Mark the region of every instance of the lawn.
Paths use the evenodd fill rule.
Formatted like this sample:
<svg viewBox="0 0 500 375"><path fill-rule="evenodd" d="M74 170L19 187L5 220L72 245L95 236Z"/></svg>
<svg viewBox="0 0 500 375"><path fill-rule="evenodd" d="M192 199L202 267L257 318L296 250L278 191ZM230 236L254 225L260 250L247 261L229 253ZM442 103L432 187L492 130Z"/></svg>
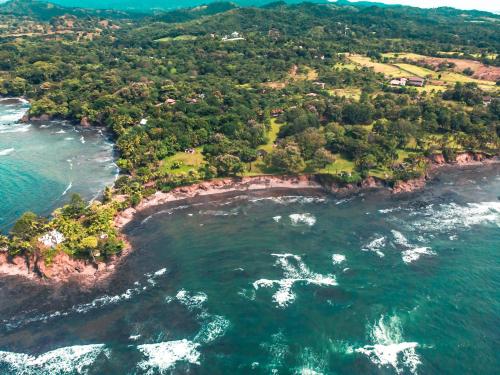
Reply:
<svg viewBox="0 0 500 375"><path fill-rule="evenodd" d="M191 170L196 170L204 164L205 162L204 158L202 154L202 149L203 148L199 147L194 154L191 154L183 152L179 152L171 156L164 159L161 168L161 172L176 175L189 172ZM180 168L172 168L175 163L180 163Z"/></svg>
<svg viewBox="0 0 500 375"><path fill-rule="evenodd" d="M267 134L268 142L264 145L259 146L258 150L263 150L269 153L273 150L273 146L276 141L280 128L280 126L277 122L275 118L271 118L271 128Z"/></svg>
<svg viewBox="0 0 500 375"><path fill-rule="evenodd" d="M351 173L354 170L355 166L354 162L351 161L345 158L341 155L339 154L335 154L335 160L334 162L329 164L324 168L318 171L320 173L337 174L341 172L347 172Z"/></svg>

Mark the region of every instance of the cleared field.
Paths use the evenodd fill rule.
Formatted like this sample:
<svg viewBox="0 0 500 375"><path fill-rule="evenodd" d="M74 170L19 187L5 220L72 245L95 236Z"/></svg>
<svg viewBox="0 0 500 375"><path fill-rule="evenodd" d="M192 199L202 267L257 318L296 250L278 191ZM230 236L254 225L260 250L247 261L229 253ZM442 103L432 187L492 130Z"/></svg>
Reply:
<svg viewBox="0 0 500 375"><path fill-rule="evenodd" d="M430 77L434 79L437 79L438 75L437 73L429 69L423 68L419 66L414 65L405 63L400 63L396 64L393 64L398 67L402 70L407 72L418 77L425 78Z"/></svg>
<svg viewBox="0 0 500 375"><path fill-rule="evenodd" d="M368 57L359 55L348 55L348 59L354 63L362 66L372 68L375 72L385 74L383 75L395 77L402 76L406 75L405 72L396 66L389 64L374 62Z"/></svg>
<svg viewBox="0 0 500 375"><path fill-rule="evenodd" d="M447 55L454 56L452 55L464 56L464 54L463 52L455 51L439 51L438 53L441 55ZM499 55L495 53L490 53L485 55L489 59L497 59L495 58ZM476 53L469 55L472 56L475 58L481 58L484 56L483 55L479 53Z"/></svg>

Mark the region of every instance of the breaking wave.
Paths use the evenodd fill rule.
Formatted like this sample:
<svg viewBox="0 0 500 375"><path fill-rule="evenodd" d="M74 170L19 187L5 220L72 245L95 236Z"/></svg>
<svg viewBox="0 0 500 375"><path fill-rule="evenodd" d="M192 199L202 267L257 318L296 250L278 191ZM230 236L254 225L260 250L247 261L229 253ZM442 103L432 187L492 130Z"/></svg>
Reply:
<svg viewBox="0 0 500 375"><path fill-rule="evenodd" d="M300 214L293 214L289 215L292 225L301 225L301 224L309 226L314 226L316 222L317 221L315 216L309 213L304 213Z"/></svg>
<svg viewBox="0 0 500 375"><path fill-rule="evenodd" d="M229 320L222 316L209 314L204 305L208 298L204 292L192 293L182 289L176 293L175 298L167 297L167 302L177 301L183 305L190 311L196 313L196 318L201 325L200 330L194 338L194 342L202 344L207 344L212 342L225 335L231 324Z"/></svg>
<svg viewBox="0 0 500 375"><path fill-rule="evenodd" d="M134 288L130 288L120 294L109 296L111 295L104 295L96 298L90 302L76 305L73 306L67 310L61 311L57 311L45 314L38 315L30 318L24 318L14 317L8 320L2 322L5 328L9 331L33 323L42 322L46 322L55 318L67 316L73 314L84 314L90 311L108 306L115 305L123 301L128 300L143 293L151 288L156 286L159 278L165 275L167 271L165 267L153 273L147 273L143 276L147 277L144 282L135 281Z"/></svg>
<svg viewBox="0 0 500 375"><path fill-rule="evenodd" d="M416 348L420 345L416 342L408 342L404 341L402 328L400 320L396 315L387 318L383 316L374 324L368 327L368 335L372 343L371 345L366 345L360 348L355 349L355 352L366 355L372 362L379 367L392 367L398 374L403 373L408 371L414 375L417 371L418 367L421 363L419 355L416 352Z"/></svg>
<svg viewBox="0 0 500 375"><path fill-rule="evenodd" d="M30 130L31 126L30 124L16 124L14 125L0 125L0 134L15 133L22 133L27 132Z"/></svg>
<svg viewBox="0 0 500 375"><path fill-rule="evenodd" d="M0 156L6 156L10 154L16 150L13 148L9 148L7 149L0 150Z"/></svg>
<svg viewBox="0 0 500 375"><path fill-rule="evenodd" d="M68 192L72 187L72 183L71 181L61 195L62 196L66 195ZM72 168L72 164L70 167Z"/></svg>
<svg viewBox="0 0 500 375"><path fill-rule="evenodd" d="M410 244L408 240L401 232L395 230L391 230L393 235L395 243L403 247L404 249L402 252L402 258L405 263L411 263L419 259L423 255L435 255L437 254L428 247L423 247L415 245Z"/></svg>
<svg viewBox="0 0 500 375"><path fill-rule="evenodd" d="M153 344L145 344L137 346L137 348L145 357L145 359L138 363L137 367L145 372L146 375L159 373L162 374L167 373L177 362L184 361L193 364L199 365L200 353L198 350L199 344L190 341L185 339L180 340L164 342Z"/></svg>
<svg viewBox="0 0 500 375"><path fill-rule="evenodd" d="M346 256L342 254L333 254L332 257L332 262L335 266L336 265L340 264L346 260Z"/></svg>
<svg viewBox="0 0 500 375"><path fill-rule="evenodd" d="M61 375L70 374L82 374L86 373L86 368L94 363L97 358L101 355L109 356L109 351L104 344L96 344L92 345L82 345L59 348L36 356L20 353L0 351L0 370L9 371L19 374L26 375L55 374Z"/></svg>
<svg viewBox="0 0 500 375"><path fill-rule="evenodd" d="M500 202L491 202L469 203L465 205L460 205L455 203L443 204L438 206L430 205L420 211L413 214L418 217L416 221L412 222L412 228L421 231L444 232L455 231L461 229L468 229L475 225L484 224L496 225L500 228Z"/></svg>
<svg viewBox="0 0 500 375"><path fill-rule="evenodd" d="M323 203L327 201L327 198L323 197L319 197L297 196L291 195L289 196L267 197L262 197L249 199L249 202L255 203L259 202L272 201L273 203L285 205L294 204L300 204Z"/></svg>
<svg viewBox="0 0 500 375"><path fill-rule="evenodd" d="M380 250L383 249L386 245L386 237L384 236L378 236L372 240L368 243L363 246L361 250L364 251L372 252L376 253L379 257L383 257L386 255Z"/></svg>
<svg viewBox="0 0 500 375"><path fill-rule="evenodd" d="M291 254L271 254L276 258L276 265L280 267L283 271L284 278L279 280L259 279L252 284L256 291L260 288L271 288L277 286L277 289L273 296L273 301L281 308L285 308L295 300L296 296L292 291L294 284L299 283L312 284L322 286L335 286L337 283L334 275L324 275L312 272L305 264L299 256Z"/></svg>

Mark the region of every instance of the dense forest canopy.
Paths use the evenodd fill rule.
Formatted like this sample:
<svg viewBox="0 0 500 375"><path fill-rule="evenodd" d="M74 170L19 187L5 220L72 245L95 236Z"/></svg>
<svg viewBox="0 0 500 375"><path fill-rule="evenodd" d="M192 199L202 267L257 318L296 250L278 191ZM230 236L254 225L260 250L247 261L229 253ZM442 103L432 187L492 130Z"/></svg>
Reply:
<svg viewBox="0 0 500 375"><path fill-rule="evenodd" d="M499 75L500 17L482 12L464 12L446 8L430 10L405 7L377 7L312 4L288 5L278 2L264 7L238 7L229 3L216 3L208 6L147 15L79 9L69 9L26 0L18 0L0 7L0 95L26 97L31 101L31 119L54 118L107 127L115 136L122 176L106 194L106 205L86 207L76 198L50 221L26 214L12 232L11 253L30 252L36 247L32 239L56 227L68 240L62 250L77 256L105 257L122 249L110 221L116 211L135 204L152 192L215 177L264 174L311 173L325 175L341 183L356 183L371 175L392 182L419 177L425 172L425 158L437 153L452 161L457 152L465 150L498 153L500 126ZM423 88L388 83L401 75L421 77ZM113 201L113 192L127 197L124 202Z"/></svg>

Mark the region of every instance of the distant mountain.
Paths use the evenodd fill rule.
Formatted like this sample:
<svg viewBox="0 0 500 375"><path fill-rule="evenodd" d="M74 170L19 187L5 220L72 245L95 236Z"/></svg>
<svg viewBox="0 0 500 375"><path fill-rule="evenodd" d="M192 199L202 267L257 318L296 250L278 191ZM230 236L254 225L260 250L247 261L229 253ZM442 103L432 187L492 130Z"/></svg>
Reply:
<svg viewBox="0 0 500 375"><path fill-rule="evenodd" d="M219 0L50 0L50 2L61 6L69 7L100 9L130 10L144 12L150 12L156 10L168 10L184 8L190 8L195 7L209 3L219 2ZM240 6L262 6L277 0L234 0L233 2ZM304 0L286 0L286 3L293 4L304 2ZM327 3L329 0L308 0L308 2L319 3Z"/></svg>
<svg viewBox="0 0 500 375"><path fill-rule="evenodd" d="M41 20L50 20L51 18L69 14L79 17L92 16L98 16L108 18L123 18L135 16L139 14L131 14L120 10L108 9L86 9L79 7L68 7L55 4L50 2L35 0L11 0L11 1L0 3L0 14L8 14L20 16L26 16ZM73 1L73 3L77 3L79 1Z"/></svg>

